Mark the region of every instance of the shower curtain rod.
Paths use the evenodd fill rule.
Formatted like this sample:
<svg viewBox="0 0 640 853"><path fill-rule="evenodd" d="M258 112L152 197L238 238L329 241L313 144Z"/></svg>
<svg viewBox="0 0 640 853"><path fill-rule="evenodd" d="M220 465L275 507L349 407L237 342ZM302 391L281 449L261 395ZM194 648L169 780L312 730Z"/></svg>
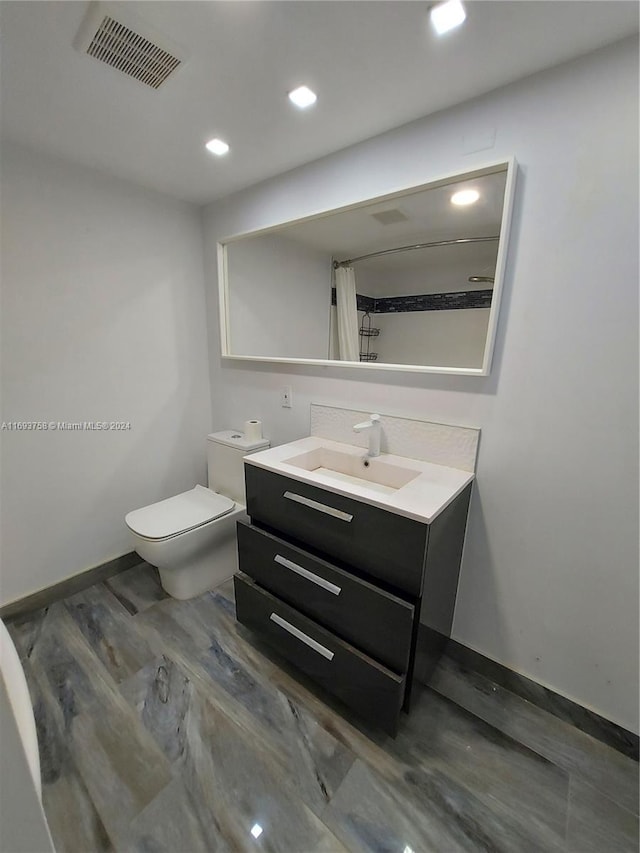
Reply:
<svg viewBox="0 0 640 853"><path fill-rule="evenodd" d="M499 240L499 234L498 236L480 237L463 238L411 245L388 249L370 253L350 259L333 262L333 268L336 269L340 267L348 266L356 262L373 257L412 250L452 245L492 241Z"/></svg>

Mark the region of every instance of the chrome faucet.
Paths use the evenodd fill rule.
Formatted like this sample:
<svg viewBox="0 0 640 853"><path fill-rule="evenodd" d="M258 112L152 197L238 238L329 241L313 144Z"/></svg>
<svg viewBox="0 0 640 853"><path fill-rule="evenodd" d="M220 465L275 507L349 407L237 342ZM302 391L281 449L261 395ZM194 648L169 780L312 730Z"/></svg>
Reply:
<svg viewBox="0 0 640 853"><path fill-rule="evenodd" d="M360 432L366 430L370 430L369 437L369 444L368 457L376 457L380 455L381 429L380 418L380 414L371 414L369 420L358 424L353 427L354 432Z"/></svg>

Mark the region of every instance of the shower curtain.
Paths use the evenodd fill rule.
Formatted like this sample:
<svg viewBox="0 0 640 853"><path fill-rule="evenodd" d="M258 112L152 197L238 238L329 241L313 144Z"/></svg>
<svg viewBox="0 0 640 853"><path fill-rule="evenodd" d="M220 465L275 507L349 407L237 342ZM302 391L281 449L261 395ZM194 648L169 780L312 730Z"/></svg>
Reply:
<svg viewBox="0 0 640 853"><path fill-rule="evenodd" d="M359 333L356 292L355 273L353 267L338 267L335 271L337 328L338 338L338 355L340 360L347 361L359 361Z"/></svg>

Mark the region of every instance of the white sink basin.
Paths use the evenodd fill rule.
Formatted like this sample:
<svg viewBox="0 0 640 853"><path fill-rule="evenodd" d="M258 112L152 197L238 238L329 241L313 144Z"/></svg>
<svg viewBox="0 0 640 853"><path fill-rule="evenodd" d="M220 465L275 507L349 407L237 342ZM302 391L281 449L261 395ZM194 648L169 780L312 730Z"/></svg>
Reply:
<svg viewBox="0 0 640 853"><path fill-rule="evenodd" d="M362 453L348 453L326 447L318 447L305 453L282 460L288 465L327 476L341 483L350 483L354 485L366 485L379 493L390 494L401 488L419 476L421 471L393 464L377 457L371 458Z"/></svg>
<svg viewBox="0 0 640 853"><path fill-rule="evenodd" d="M263 468L292 479L325 489L421 522L430 523L473 479L474 473L420 460L386 453L374 458L368 457L365 448L314 436L298 440L257 452L245 457L245 464Z"/></svg>

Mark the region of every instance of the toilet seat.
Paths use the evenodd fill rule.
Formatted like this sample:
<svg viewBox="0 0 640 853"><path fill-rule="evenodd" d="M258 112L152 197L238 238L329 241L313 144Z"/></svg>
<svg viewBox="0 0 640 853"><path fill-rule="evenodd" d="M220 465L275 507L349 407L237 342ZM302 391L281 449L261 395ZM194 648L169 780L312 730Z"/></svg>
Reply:
<svg viewBox="0 0 640 853"><path fill-rule="evenodd" d="M138 536L151 540L160 540L167 539L197 528L231 512L235 506L234 501L227 497L216 493L200 485L196 485L194 489L128 513L125 518L126 525Z"/></svg>

